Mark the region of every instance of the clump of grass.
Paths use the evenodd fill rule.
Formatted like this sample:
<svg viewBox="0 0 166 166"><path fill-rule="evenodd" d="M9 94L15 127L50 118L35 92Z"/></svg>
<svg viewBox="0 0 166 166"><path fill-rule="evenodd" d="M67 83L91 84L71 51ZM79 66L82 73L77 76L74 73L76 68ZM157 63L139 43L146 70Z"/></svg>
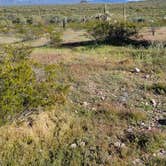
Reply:
<svg viewBox="0 0 166 166"><path fill-rule="evenodd" d="M165 138L165 134L164 134L157 130L153 130L151 131L142 131L126 132L125 135L126 140L125 141L129 142L138 148L142 151L150 153L154 153L157 150L161 148L163 148L164 138Z"/></svg>
<svg viewBox="0 0 166 166"><path fill-rule="evenodd" d="M124 111L118 112L118 116L120 119L127 120L127 122L132 123L137 123L141 121L145 121L147 118L146 113L139 111L131 111L127 110L127 112L125 109Z"/></svg>
<svg viewBox="0 0 166 166"><path fill-rule="evenodd" d="M162 95L166 94L166 84L161 82L159 83L155 83L147 87L147 89L151 91L156 94Z"/></svg>
<svg viewBox="0 0 166 166"><path fill-rule="evenodd" d="M158 165L162 166L165 166L166 164L166 158L157 157L153 157L150 161L148 159L147 164L147 165L152 166L160 166Z"/></svg>

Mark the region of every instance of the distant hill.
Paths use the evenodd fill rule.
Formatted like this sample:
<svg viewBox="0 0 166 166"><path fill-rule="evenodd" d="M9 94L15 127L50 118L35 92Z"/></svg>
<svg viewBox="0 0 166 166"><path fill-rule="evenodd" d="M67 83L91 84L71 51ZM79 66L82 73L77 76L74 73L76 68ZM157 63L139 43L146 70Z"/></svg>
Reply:
<svg viewBox="0 0 166 166"><path fill-rule="evenodd" d="M0 5L28 5L43 4L65 4L78 3L81 1L79 0L62 0L64 1L60 0L0 0ZM89 2L94 3L103 3L107 2L108 4L108 2L113 3L119 3L123 2L136 1L140 1L138 0L88 0Z"/></svg>

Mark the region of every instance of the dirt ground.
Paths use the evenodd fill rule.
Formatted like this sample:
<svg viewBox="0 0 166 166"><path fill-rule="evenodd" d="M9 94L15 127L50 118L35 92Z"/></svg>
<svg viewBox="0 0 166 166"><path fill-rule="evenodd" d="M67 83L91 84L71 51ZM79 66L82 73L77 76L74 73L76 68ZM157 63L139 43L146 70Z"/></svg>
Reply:
<svg viewBox="0 0 166 166"><path fill-rule="evenodd" d="M140 33L140 36L144 39L150 41L166 41L166 27L158 27L156 28L155 29L155 34L153 37L152 32L152 28L143 28Z"/></svg>

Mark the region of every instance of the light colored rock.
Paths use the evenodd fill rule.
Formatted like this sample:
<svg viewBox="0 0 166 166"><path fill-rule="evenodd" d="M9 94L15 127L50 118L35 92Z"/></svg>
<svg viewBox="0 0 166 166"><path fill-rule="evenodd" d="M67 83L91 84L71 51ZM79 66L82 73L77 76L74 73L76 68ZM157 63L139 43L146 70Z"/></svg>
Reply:
<svg viewBox="0 0 166 166"><path fill-rule="evenodd" d="M158 106L157 105L156 101L154 100L156 99L151 99L151 102L153 106L154 107Z"/></svg>
<svg viewBox="0 0 166 166"><path fill-rule="evenodd" d="M136 166L143 166L144 164L143 165L142 160L138 159L135 159L132 163Z"/></svg>
<svg viewBox="0 0 166 166"><path fill-rule="evenodd" d="M120 96L119 101L123 103L126 103L127 102L127 98L123 96Z"/></svg>
<svg viewBox="0 0 166 166"><path fill-rule="evenodd" d="M74 149L77 147L76 143L74 143L69 146Z"/></svg>
<svg viewBox="0 0 166 166"><path fill-rule="evenodd" d="M127 146L123 143L121 143L121 148L123 148Z"/></svg>
<svg viewBox="0 0 166 166"><path fill-rule="evenodd" d="M135 68L134 70L137 74L138 73L141 71L139 68Z"/></svg>
<svg viewBox="0 0 166 166"><path fill-rule="evenodd" d="M91 109L94 111L96 111L96 108L94 107Z"/></svg>
<svg viewBox="0 0 166 166"><path fill-rule="evenodd" d="M104 102L105 98L104 95L103 97L102 95L101 100L103 100Z"/></svg>
<svg viewBox="0 0 166 166"><path fill-rule="evenodd" d="M115 142L114 145L115 147L120 148L121 146L121 142Z"/></svg>
<svg viewBox="0 0 166 166"><path fill-rule="evenodd" d="M146 79L150 78L150 75L146 75L145 77Z"/></svg>
<svg viewBox="0 0 166 166"><path fill-rule="evenodd" d="M132 127L131 129L130 127L128 130L127 128L127 132L132 133L133 131Z"/></svg>
<svg viewBox="0 0 166 166"><path fill-rule="evenodd" d="M127 146L123 143L119 142L115 142L114 145L116 148L123 148Z"/></svg>
<svg viewBox="0 0 166 166"><path fill-rule="evenodd" d="M83 101L83 106L87 107L88 105L89 104L85 101L84 103Z"/></svg>
<svg viewBox="0 0 166 166"><path fill-rule="evenodd" d="M87 144L86 143L82 141L80 144L81 147L83 147Z"/></svg>

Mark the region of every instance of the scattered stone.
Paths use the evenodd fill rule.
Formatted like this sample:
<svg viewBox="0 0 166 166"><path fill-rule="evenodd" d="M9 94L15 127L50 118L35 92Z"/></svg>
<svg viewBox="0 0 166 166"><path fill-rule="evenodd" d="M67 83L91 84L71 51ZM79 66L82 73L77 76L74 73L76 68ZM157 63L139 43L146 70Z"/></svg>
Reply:
<svg viewBox="0 0 166 166"><path fill-rule="evenodd" d="M89 104L85 101L84 103L83 101L83 106L87 107L88 105Z"/></svg>
<svg viewBox="0 0 166 166"><path fill-rule="evenodd" d="M117 142L113 144L115 145L114 146L118 148L122 147L121 146L121 142Z"/></svg>
<svg viewBox="0 0 166 166"><path fill-rule="evenodd" d="M115 142L114 145L116 148L122 148L126 147L124 143L119 142Z"/></svg>
<svg viewBox="0 0 166 166"><path fill-rule="evenodd" d="M101 100L103 100L104 102L105 98L104 95L103 97L102 95Z"/></svg>
<svg viewBox="0 0 166 166"><path fill-rule="evenodd" d="M146 75L145 78L145 79L149 79L150 77L150 75Z"/></svg>
<svg viewBox="0 0 166 166"><path fill-rule="evenodd" d="M132 127L131 129L130 127L128 130L127 128L127 132L132 133L133 131Z"/></svg>
<svg viewBox="0 0 166 166"><path fill-rule="evenodd" d="M123 143L121 143L121 148L123 148L127 146Z"/></svg>
<svg viewBox="0 0 166 166"><path fill-rule="evenodd" d="M154 157L161 157L161 158L166 156L166 151L164 150L159 150L158 152L154 153L153 154Z"/></svg>
<svg viewBox="0 0 166 166"><path fill-rule="evenodd" d="M140 73L141 70L139 68L135 68L134 71L134 72L139 73Z"/></svg>
<svg viewBox="0 0 166 166"><path fill-rule="evenodd" d="M96 108L94 107L93 106L92 111L96 111Z"/></svg>
<svg viewBox="0 0 166 166"><path fill-rule="evenodd" d="M76 143L73 143L73 145L72 143L70 147L74 149L77 147Z"/></svg>
<svg viewBox="0 0 166 166"><path fill-rule="evenodd" d="M144 124L142 121L141 126L145 127L145 122Z"/></svg>
<svg viewBox="0 0 166 166"><path fill-rule="evenodd" d="M132 163L136 166L143 166L144 165L141 159L135 159Z"/></svg>
<svg viewBox="0 0 166 166"><path fill-rule="evenodd" d="M150 104L147 102L144 104L147 106Z"/></svg>
<svg viewBox="0 0 166 166"><path fill-rule="evenodd" d="M128 96L129 98L129 95L126 91L125 93L124 91L123 96L127 98Z"/></svg>
<svg viewBox="0 0 166 166"><path fill-rule="evenodd" d="M158 106L157 105L156 101L154 100L156 99L151 99L151 102L153 106L154 107Z"/></svg>
<svg viewBox="0 0 166 166"><path fill-rule="evenodd" d="M150 125L148 128L149 131L153 129L152 128Z"/></svg>
<svg viewBox="0 0 166 166"><path fill-rule="evenodd" d="M153 153L153 156L156 157L157 156L156 153Z"/></svg>
<svg viewBox="0 0 166 166"><path fill-rule="evenodd" d="M164 150L159 150L161 151L157 154L161 157L162 157L166 156L166 151Z"/></svg>
<svg viewBox="0 0 166 166"><path fill-rule="evenodd" d="M99 90L98 95L103 95L103 93L104 92L100 91Z"/></svg>
<svg viewBox="0 0 166 166"><path fill-rule="evenodd" d="M125 103L127 102L127 98L123 96L122 95L119 99L120 102Z"/></svg>
<svg viewBox="0 0 166 166"><path fill-rule="evenodd" d="M76 109L75 111L76 115L78 112Z"/></svg>
<svg viewBox="0 0 166 166"><path fill-rule="evenodd" d="M87 144L85 142L81 142L80 145L82 147L83 147Z"/></svg>

